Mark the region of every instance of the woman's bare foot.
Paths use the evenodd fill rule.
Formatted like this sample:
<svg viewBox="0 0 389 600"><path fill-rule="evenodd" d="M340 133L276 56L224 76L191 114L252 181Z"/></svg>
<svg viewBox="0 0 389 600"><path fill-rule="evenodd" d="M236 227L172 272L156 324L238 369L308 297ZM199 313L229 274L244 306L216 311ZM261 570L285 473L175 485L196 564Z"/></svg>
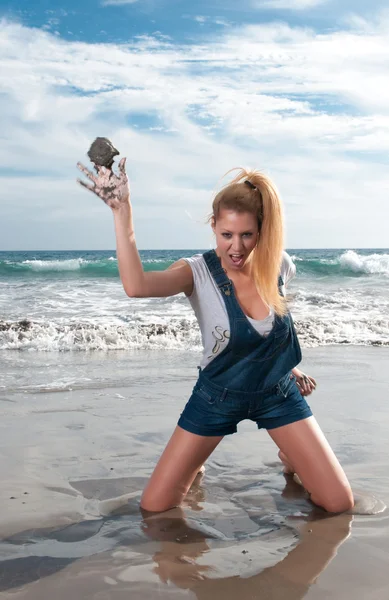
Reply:
<svg viewBox="0 0 389 600"><path fill-rule="evenodd" d="M279 451L278 455L284 466L284 473L293 475L293 479L295 482L303 487L303 485L299 477L288 460L286 455L281 451Z"/></svg>
<svg viewBox="0 0 389 600"><path fill-rule="evenodd" d="M298 473L294 473L293 476L293 480L299 485L303 487L304 487L301 480L297 474Z"/></svg>
<svg viewBox="0 0 389 600"><path fill-rule="evenodd" d="M295 472L293 467L289 462L287 456L280 450L278 453L278 457L279 457L284 466L284 473L290 474L294 474Z"/></svg>

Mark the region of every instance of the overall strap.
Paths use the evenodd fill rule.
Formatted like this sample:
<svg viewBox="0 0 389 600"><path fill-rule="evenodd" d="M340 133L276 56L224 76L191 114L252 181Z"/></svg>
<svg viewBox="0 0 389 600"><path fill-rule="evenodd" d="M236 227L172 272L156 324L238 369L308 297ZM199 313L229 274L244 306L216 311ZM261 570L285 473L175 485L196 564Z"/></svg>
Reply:
<svg viewBox="0 0 389 600"><path fill-rule="evenodd" d="M213 249L204 253L203 257L210 272L216 283L222 292L226 295L231 295L232 284L221 265L220 260L215 251Z"/></svg>
<svg viewBox="0 0 389 600"><path fill-rule="evenodd" d="M281 296L285 296L284 295L282 291L282 287L284 286L284 282L282 277L283 276L279 275L278 280L278 285L279 293Z"/></svg>

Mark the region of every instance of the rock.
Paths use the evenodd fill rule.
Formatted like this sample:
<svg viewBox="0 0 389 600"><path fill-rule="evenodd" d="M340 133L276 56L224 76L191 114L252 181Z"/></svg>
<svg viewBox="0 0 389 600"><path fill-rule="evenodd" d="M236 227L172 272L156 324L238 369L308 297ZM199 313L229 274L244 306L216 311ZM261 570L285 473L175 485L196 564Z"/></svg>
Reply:
<svg viewBox="0 0 389 600"><path fill-rule="evenodd" d="M120 154L119 152L112 144L107 138L97 137L92 144L87 154L91 161L93 163L98 166L103 166L109 169L112 167L114 157Z"/></svg>

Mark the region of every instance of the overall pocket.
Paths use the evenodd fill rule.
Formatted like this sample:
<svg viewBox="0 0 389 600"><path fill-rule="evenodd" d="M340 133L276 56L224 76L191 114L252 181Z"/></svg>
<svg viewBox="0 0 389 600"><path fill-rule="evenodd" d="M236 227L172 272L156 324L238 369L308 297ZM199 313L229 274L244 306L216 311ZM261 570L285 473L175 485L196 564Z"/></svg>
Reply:
<svg viewBox="0 0 389 600"><path fill-rule="evenodd" d="M288 373L280 379L277 385L277 395L284 396L285 399L287 397L289 392L295 383L295 376L290 372Z"/></svg>
<svg viewBox="0 0 389 600"><path fill-rule="evenodd" d="M217 399L215 394L211 395L207 390L204 385L200 383L196 383L195 387L193 389L193 394L197 395L199 397L210 405L215 404Z"/></svg>

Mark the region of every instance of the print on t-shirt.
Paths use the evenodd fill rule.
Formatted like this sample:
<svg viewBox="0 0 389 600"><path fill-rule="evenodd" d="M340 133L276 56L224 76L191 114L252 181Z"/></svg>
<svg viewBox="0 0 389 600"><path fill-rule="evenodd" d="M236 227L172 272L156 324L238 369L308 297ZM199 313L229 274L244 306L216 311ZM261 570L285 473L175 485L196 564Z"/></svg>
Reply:
<svg viewBox="0 0 389 600"><path fill-rule="evenodd" d="M221 347L221 343L225 342L225 341L230 339L230 332L222 327L217 325L212 333L212 335L215 339L215 343L212 349L212 355L207 358L212 358L220 351Z"/></svg>

